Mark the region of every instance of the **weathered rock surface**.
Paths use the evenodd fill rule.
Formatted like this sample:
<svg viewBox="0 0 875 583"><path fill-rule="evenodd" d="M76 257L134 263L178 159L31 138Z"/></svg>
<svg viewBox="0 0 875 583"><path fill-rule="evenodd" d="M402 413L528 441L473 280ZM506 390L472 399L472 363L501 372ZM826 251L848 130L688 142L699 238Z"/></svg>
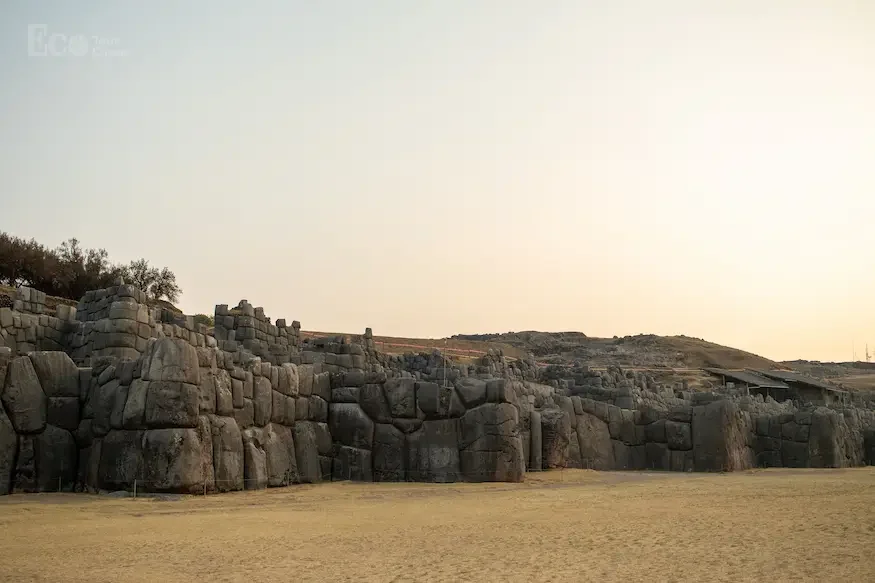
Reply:
<svg viewBox="0 0 875 583"><path fill-rule="evenodd" d="M486 381L474 378L467 377L459 380L455 385L456 391L460 396L466 408L470 409L478 406L486 402Z"/></svg>
<svg viewBox="0 0 875 583"><path fill-rule="evenodd" d="M254 424L259 427L265 427L271 420L273 397L270 381L263 377L258 377L254 379L253 405L254 409Z"/></svg>
<svg viewBox="0 0 875 583"><path fill-rule="evenodd" d="M16 432L21 434L40 433L46 426L46 418L47 398L40 384L38 377L30 359L26 355L14 359L9 363L6 378L6 385L2 393L0 400L5 408Z"/></svg>
<svg viewBox="0 0 875 583"><path fill-rule="evenodd" d="M415 380L411 378L394 378L388 380L383 386L383 388L391 417L396 418L416 418Z"/></svg>
<svg viewBox="0 0 875 583"><path fill-rule="evenodd" d="M143 456L142 451L143 431L112 430L101 441L100 452L98 460L98 480L95 486L106 489L125 489L137 479L143 482L144 475L143 468Z"/></svg>
<svg viewBox="0 0 875 583"><path fill-rule="evenodd" d="M331 403L329 411L329 427L333 440L343 445L356 448L371 449L373 443L374 423L365 413L359 405L347 403Z"/></svg>
<svg viewBox="0 0 875 583"><path fill-rule="evenodd" d="M369 482L373 481L372 463L372 455L371 451L354 447L342 446L338 446L332 467L332 478L335 480L344 481L344 480Z"/></svg>
<svg viewBox="0 0 875 583"><path fill-rule="evenodd" d="M459 433L457 419L438 420L424 421L420 429L408 435L407 442L408 460L407 469L409 479L413 481L432 482L454 482L460 480Z"/></svg>
<svg viewBox="0 0 875 583"><path fill-rule="evenodd" d="M13 471L15 470L15 461L18 448L18 437L16 432L3 407L0 405L0 495L11 493Z"/></svg>
<svg viewBox="0 0 875 583"><path fill-rule="evenodd" d="M386 424L377 424L375 427L373 453L373 472L375 481L405 481L407 477L406 472L407 455L405 434L392 425Z"/></svg>
<svg viewBox="0 0 875 583"><path fill-rule="evenodd" d="M317 423L306 421L301 421L296 423L293 429L293 434L298 474L302 483L316 483L322 481L322 472L319 457L319 445L317 439ZM328 436L328 452L330 452L330 436Z"/></svg>
<svg viewBox="0 0 875 583"><path fill-rule="evenodd" d="M218 491L225 491L242 490L244 486L244 463L242 435L235 421L231 418L216 416L209 416L212 439L212 449L214 472L215 486Z"/></svg>
<svg viewBox="0 0 875 583"><path fill-rule="evenodd" d="M664 430L668 447L674 450L691 450L693 446L691 430L690 425L686 423L671 421L664 421Z"/></svg>
<svg viewBox="0 0 875 583"><path fill-rule="evenodd" d="M142 452L143 458L143 479L151 490L161 492L199 492L203 490L204 478L202 463L202 452L197 430L190 428L164 428L144 431ZM106 455L105 444L102 455Z"/></svg>
<svg viewBox="0 0 875 583"><path fill-rule="evenodd" d="M154 381L149 382L144 418L147 426L157 428L193 428L197 426L199 407L199 391L197 385L176 381Z"/></svg>
<svg viewBox="0 0 875 583"><path fill-rule="evenodd" d="M540 412L532 410L530 414L530 445L529 462L528 467L535 471L539 471L543 470L543 444L542 433L541 416Z"/></svg>
<svg viewBox="0 0 875 583"><path fill-rule="evenodd" d="M548 409L541 412L541 425L543 449L543 465L544 469L562 468L566 466L570 441L571 425L569 417L566 412L558 409Z"/></svg>
<svg viewBox="0 0 875 583"><path fill-rule="evenodd" d="M32 363L43 390L47 397L79 397L79 371L73 361L66 353L54 351L55 352L32 352L28 355Z"/></svg>
<svg viewBox="0 0 875 583"><path fill-rule="evenodd" d="M744 417L735 403L727 400L711 402L707 405L694 407L692 419L692 439L694 446L695 471L735 471L752 467L752 455L746 444L749 428L745 426Z"/></svg>
<svg viewBox="0 0 875 583"><path fill-rule="evenodd" d="M270 423L263 431L263 447L266 457L267 477L269 486L285 486L299 482L297 464L295 454L295 446L291 428L286 426Z"/></svg>
<svg viewBox="0 0 875 583"><path fill-rule="evenodd" d="M144 355L144 361L142 367L142 379L149 381L163 381L184 383L197 386L200 379L200 372L198 356L195 347L181 339L175 338L160 338L150 342Z"/></svg>
<svg viewBox="0 0 875 583"><path fill-rule="evenodd" d="M263 444L263 429L252 427L242 431L242 436L244 456L244 485L245 489L262 489L267 487L268 483L267 457Z"/></svg>
<svg viewBox="0 0 875 583"><path fill-rule="evenodd" d="M79 425L79 416L80 408L79 397L48 397L47 410L46 416L48 424L70 431L76 431Z"/></svg>
<svg viewBox="0 0 875 583"><path fill-rule="evenodd" d="M460 468L464 479L468 481L521 481L525 470L524 458L518 428L518 409L509 403L488 403L467 411L459 421L460 435L459 445L460 451Z"/></svg>
<svg viewBox="0 0 875 583"><path fill-rule="evenodd" d="M614 451L608 425L596 416L588 413L584 413L578 417L577 432L581 458L581 466L588 469L605 470L615 469Z"/></svg>

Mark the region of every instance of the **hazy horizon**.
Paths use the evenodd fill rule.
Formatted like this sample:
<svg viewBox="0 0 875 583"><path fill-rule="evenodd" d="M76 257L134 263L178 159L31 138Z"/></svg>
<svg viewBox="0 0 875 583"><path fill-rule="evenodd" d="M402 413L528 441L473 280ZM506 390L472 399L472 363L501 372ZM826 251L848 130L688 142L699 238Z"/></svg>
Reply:
<svg viewBox="0 0 875 583"><path fill-rule="evenodd" d="M128 5L105 2L10 2L0 7L0 189L0 229L51 246L75 236L87 247L104 247L116 263L142 257L174 271L184 292L179 305L187 313L212 313L214 305L247 299L273 318L300 319L303 329L411 337L527 330L578 331L601 338L645 333L694 336L778 360L850 361L853 342L859 359L875 325L871 307L875 282L867 257L875 245L875 3L844 1L619 1L610 3L493 1L263 2L253 6L198 0Z"/></svg>

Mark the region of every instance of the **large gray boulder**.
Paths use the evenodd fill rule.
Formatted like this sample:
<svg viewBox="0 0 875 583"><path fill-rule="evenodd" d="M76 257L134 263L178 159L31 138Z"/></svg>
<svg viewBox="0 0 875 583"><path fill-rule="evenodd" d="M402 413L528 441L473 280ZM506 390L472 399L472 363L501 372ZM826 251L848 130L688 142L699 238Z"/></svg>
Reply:
<svg viewBox="0 0 875 583"><path fill-rule="evenodd" d="M363 411L376 423L392 423L392 414L389 408L389 405L382 387L380 384L364 384L359 391L359 402Z"/></svg>
<svg viewBox="0 0 875 583"><path fill-rule="evenodd" d="M213 492L216 490L215 485L215 475L213 459L213 449L211 424L209 418L211 416L203 415L198 418L197 436L200 446L200 458L203 480L203 484L205 491Z"/></svg>
<svg viewBox="0 0 875 583"><path fill-rule="evenodd" d="M701 406L694 407L692 418L692 439L695 467L696 471L736 471L750 468L753 464L752 450L747 447L747 436L750 430L745 421L745 416L735 403L727 400L720 400Z"/></svg>
<svg viewBox="0 0 875 583"><path fill-rule="evenodd" d="M465 377L458 380L455 385L456 391L460 396L466 408L470 409L478 406L486 402L486 389L487 385L486 381L480 379L469 377Z"/></svg>
<svg viewBox="0 0 875 583"><path fill-rule="evenodd" d="M15 467L15 460L18 448L18 437L16 432L3 407L0 405L0 495L10 494L12 485L12 477Z"/></svg>
<svg viewBox="0 0 875 583"><path fill-rule="evenodd" d="M304 483L316 483L322 481L322 477L317 439L317 423L306 421L299 421L294 425L293 434L296 460L300 481ZM328 440L328 449L330 453L330 434Z"/></svg>
<svg viewBox="0 0 875 583"><path fill-rule="evenodd" d="M844 451L844 442L846 438L847 427L841 414L825 407L819 407L812 413L809 433L808 450L808 456L811 467L829 468L837 468L847 466Z"/></svg>
<svg viewBox="0 0 875 583"><path fill-rule="evenodd" d="M75 431L79 425L80 402L78 397L49 397L47 408L47 423L69 431Z"/></svg>
<svg viewBox="0 0 875 583"><path fill-rule="evenodd" d="M299 396L299 374L297 365L290 363L283 363L278 369L278 383L277 390L286 396L295 397Z"/></svg>
<svg viewBox="0 0 875 583"><path fill-rule="evenodd" d="M509 403L519 408L518 398L516 393L517 383L501 378L487 380L486 399L488 403Z"/></svg>
<svg viewBox="0 0 875 583"><path fill-rule="evenodd" d="M46 492L73 491L76 483L78 449L71 432L49 425L39 435L24 435L20 437L15 475L14 492Z"/></svg>
<svg viewBox="0 0 875 583"><path fill-rule="evenodd" d="M581 453L578 435L575 428L571 430L570 437L570 441L568 453L568 458L566 467L570 468L579 469L583 467L582 462L582 455Z"/></svg>
<svg viewBox="0 0 875 583"><path fill-rule="evenodd" d="M312 384L312 395L317 396L327 402L331 399L330 372L323 372L321 373L314 374Z"/></svg>
<svg viewBox="0 0 875 583"><path fill-rule="evenodd" d="M864 430L864 462L870 466L875 466L875 428Z"/></svg>
<svg viewBox="0 0 875 583"><path fill-rule="evenodd" d="M666 439L669 449L685 451L693 448L690 424L668 420L664 422L664 430Z"/></svg>
<svg viewBox="0 0 875 583"><path fill-rule="evenodd" d="M143 356L142 373L142 379L149 381L165 381L185 383L197 386L199 384L200 374L198 355L194 346L181 339L164 337L150 342Z"/></svg>
<svg viewBox="0 0 875 583"><path fill-rule="evenodd" d="M571 425L569 417L565 411L557 409L548 409L541 412L541 419L543 454L543 464L545 469L561 468L566 467L570 443Z"/></svg>
<svg viewBox="0 0 875 583"><path fill-rule="evenodd" d="M47 397L79 397L79 370L66 353L57 351L45 352L39 351L28 354L43 390Z"/></svg>
<svg viewBox="0 0 875 583"><path fill-rule="evenodd" d="M216 413L216 393L215 372L211 371L205 371L200 376L200 382L198 385L198 404L199 415L212 414Z"/></svg>
<svg viewBox="0 0 875 583"><path fill-rule="evenodd" d="M345 446L338 446L336 456L333 461L332 468L332 476L333 480L341 481L345 480L370 482L373 481L372 462L372 455L371 451L363 449Z"/></svg>
<svg viewBox="0 0 875 583"><path fill-rule="evenodd" d="M219 492L227 491L242 490L244 485L244 466L242 437L236 422L231 418L213 415L209 417L210 422L215 486Z"/></svg>
<svg viewBox="0 0 875 583"><path fill-rule="evenodd" d="M287 396L277 391L272 391L271 398L272 396L271 416L270 423L285 425L292 425L295 421L295 399ZM291 406L287 408L286 402L287 399L291 400ZM291 418L287 418L287 409L291 414Z"/></svg>
<svg viewBox="0 0 875 583"><path fill-rule="evenodd" d="M99 450L97 487L108 489L126 489L132 486L135 479L143 480L143 458L142 451L143 431L112 430L101 441Z"/></svg>
<svg viewBox="0 0 875 583"><path fill-rule="evenodd" d="M414 418L417 416L416 409L416 395L415 391L416 383L413 378L393 378L387 380L383 387L385 396L389 409L392 418Z"/></svg>
<svg viewBox="0 0 875 583"><path fill-rule="evenodd" d="M4 406L17 433L40 433L46 427L47 398L40 384L38 377L30 359L26 355L14 359L9 363L6 378L6 385L0 397Z"/></svg>
<svg viewBox="0 0 875 583"><path fill-rule="evenodd" d="M264 427L271 421L272 407L272 388L269 380L263 377L255 377L254 382L253 402L254 410L254 424L259 427Z"/></svg>
<svg viewBox="0 0 875 583"><path fill-rule="evenodd" d="M205 479L203 469L202 451L197 429L187 428L148 429L143 435L143 475L148 491L194 493L203 491ZM102 456L106 456L105 443Z"/></svg>
<svg viewBox="0 0 875 583"><path fill-rule="evenodd" d="M646 469L670 471L671 467L670 451L667 444L655 442L647 442L645 445L646 465Z"/></svg>
<svg viewBox="0 0 875 583"><path fill-rule="evenodd" d="M328 403L320 397L315 395L312 395L307 398L308 406L308 414L307 416L309 420L323 423L328 421Z"/></svg>
<svg viewBox="0 0 875 583"><path fill-rule="evenodd" d="M156 428L167 428L171 427L186 428L197 428L199 405L199 391L197 385L174 381L151 381L149 385L144 416L146 425Z"/></svg>
<svg viewBox="0 0 875 583"><path fill-rule="evenodd" d="M291 428L281 425L271 423L265 427L263 435L263 447L266 457L268 485L272 487L285 486L299 482L294 441Z"/></svg>
<svg viewBox="0 0 875 583"><path fill-rule="evenodd" d="M35 493L40 491L37 473L37 436L32 435L20 435L18 443L18 450L16 458L16 464L13 481L12 493Z"/></svg>
<svg viewBox="0 0 875 583"><path fill-rule="evenodd" d="M264 430L260 428L252 427L242 431L242 436L244 456L244 485L245 489L262 489L267 487L268 483L267 457L263 444L263 434Z"/></svg>
<svg viewBox="0 0 875 583"><path fill-rule="evenodd" d="M375 481L406 481L406 466L407 458L405 434L391 424L378 424L375 426L373 452L373 472Z"/></svg>
<svg viewBox="0 0 875 583"><path fill-rule="evenodd" d="M409 479L413 481L432 482L454 482L460 480L459 436L458 419L424 421L420 429L408 435L407 447L408 457L407 471Z"/></svg>
<svg viewBox="0 0 875 583"><path fill-rule="evenodd" d="M97 490L99 482L99 472L100 452L102 443L102 439L95 439L91 444L86 447L79 449L77 478L78 486L77 490L82 491L92 492Z"/></svg>
<svg viewBox="0 0 875 583"><path fill-rule="evenodd" d="M803 468L809 466L809 447L808 443L802 443L794 441L782 440L781 445L781 454L782 466L787 467Z"/></svg>
<svg viewBox="0 0 875 583"><path fill-rule="evenodd" d="M543 468L543 445L542 434L541 415L539 411L532 410L530 413L530 430L529 459L528 468L534 471L541 471Z"/></svg>
<svg viewBox="0 0 875 583"><path fill-rule="evenodd" d="M310 364L297 365L298 381L298 394L302 396L308 396L314 393L313 392L315 370L314 365Z"/></svg>
<svg viewBox="0 0 875 583"><path fill-rule="evenodd" d="M117 389L114 392L114 396L112 403L110 418L110 427L113 429L123 429L123 416L129 389L128 386L119 385ZM112 381L116 383L120 381Z"/></svg>
<svg viewBox="0 0 875 583"><path fill-rule="evenodd" d="M467 411L459 421L460 435L459 445L460 451L460 469L465 480L474 482L491 481L502 481L513 482L522 481L525 469L524 457L518 429L518 409L509 403L488 403Z"/></svg>
<svg viewBox="0 0 875 583"><path fill-rule="evenodd" d="M146 405L149 388L149 383L141 379L134 379L128 389L127 396L122 416L122 427L125 429L141 429L145 428L145 417Z"/></svg>
<svg viewBox="0 0 875 583"><path fill-rule="evenodd" d="M371 449L373 443L374 423L364 412L359 405L348 403L331 403L329 409L329 428L334 441L347 446L356 448Z"/></svg>
<svg viewBox="0 0 875 583"><path fill-rule="evenodd" d="M417 382L416 387L416 398L418 411L422 413L429 420L459 417L464 414L465 408L453 386L442 386L432 382Z"/></svg>
<svg viewBox="0 0 875 583"><path fill-rule="evenodd" d="M331 434L327 423L314 423L313 427L315 434L317 449L319 456L328 456L332 453L333 443Z"/></svg>
<svg viewBox="0 0 875 583"><path fill-rule="evenodd" d="M577 432L581 458L581 466L587 469L604 470L615 469L614 449L611 440L608 424L592 414L585 412L578 416Z"/></svg>
<svg viewBox="0 0 875 583"><path fill-rule="evenodd" d="M122 389L117 380L113 379L103 384L99 384L90 391L88 398L83 409L83 417L88 418L89 412L92 419L92 431L97 436L104 436L111 428L112 414L120 397L119 393Z"/></svg>

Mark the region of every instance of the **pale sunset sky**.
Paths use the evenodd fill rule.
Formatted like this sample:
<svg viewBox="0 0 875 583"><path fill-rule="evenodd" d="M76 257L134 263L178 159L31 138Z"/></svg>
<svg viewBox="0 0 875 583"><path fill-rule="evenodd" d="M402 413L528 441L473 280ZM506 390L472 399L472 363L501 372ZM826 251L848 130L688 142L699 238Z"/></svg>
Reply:
<svg viewBox="0 0 875 583"><path fill-rule="evenodd" d="M72 236L122 262L141 257L174 270L184 291L180 306L186 313L212 312L214 305L246 298L275 318L299 319L304 329L417 337L528 330L578 330L594 337L643 333L691 335L779 359L847 360L875 338L875 2L864 0L639 0L613 1L409 0L71 2L14 0L0 6L0 229L53 246Z"/></svg>

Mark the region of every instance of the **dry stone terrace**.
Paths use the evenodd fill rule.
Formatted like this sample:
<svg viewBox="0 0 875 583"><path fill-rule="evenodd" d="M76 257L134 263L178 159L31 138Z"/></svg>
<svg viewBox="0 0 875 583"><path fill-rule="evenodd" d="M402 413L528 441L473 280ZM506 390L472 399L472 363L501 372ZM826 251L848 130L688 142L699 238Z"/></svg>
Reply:
<svg viewBox="0 0 875 583"><path fill-rule="evenodd" d="M792 401L779 402L735 390L696 393L659 385L645 375L613 367L606 371L576 370L572 379L562 380L530 359L512 360L493 350L469 365L447 360L439 353L393 356L377 351L369 328L363 335L301 339L299 322L272 321L250 302L215 307L215 328L193 323L193 318L149 306L142 291L121 282L111 288L88 292L76 308L60 305L51 316L40 293L22 288L14 305L0 310L0 492L132 490L160 492L207 493L336 480L453 482L458 481L522 481L526 472L568 467L607 470L728 471L757 467L845 467L875 463L875 411L866 407L815 407Z"/></svg>

